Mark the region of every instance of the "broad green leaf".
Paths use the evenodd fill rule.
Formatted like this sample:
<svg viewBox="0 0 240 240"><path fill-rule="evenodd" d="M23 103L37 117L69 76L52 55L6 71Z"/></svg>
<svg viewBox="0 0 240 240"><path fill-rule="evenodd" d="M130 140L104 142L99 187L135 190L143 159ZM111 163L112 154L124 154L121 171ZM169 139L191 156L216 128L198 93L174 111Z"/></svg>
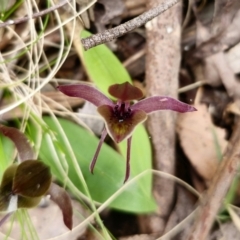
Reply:
<svg viewBox="0 0 240 240"><path fill-rule="evenodd" d="M103 203L105 201L113 194L123 186L123 183L125 171L125 157L123 157L106 144L103 144L94 170L94 175L91 174L89 170L89 165L96 150L99 140L85 129L67 120L59 119L59 121L69 141L80 166L87 184L93 200ZM145 176L143 181L137 181L132 184L125 190L121 194L117 199L115 199L109 207L115 208L121 210L138 213L143 213L155 211L156 206L150 192L151 186L149 183L151 179L149 176ZM57 151L58 158L62 165L64 165L62 157L63 152L68 165L68 171L66 173L75 186L84 193L83 186L78 177L67 147L66 147L62 134L51 117L45 117L44 120L49 127L49 131L52 131L55 135L55 139L53 141L54 146ZM47 140L49 137L49 132L43 133L43 139L40 151L40 158L50 166L53 174L63 183L65 182L64 176L62 176L56 166L52 150ZM35 139L34 132L34 126L29 123L29 128L31 135L31 139ZM138 166L138 168L134 169L132 176L136 175L145 170ZM136 160L141 162L141 156Z"/></svg>
<svg viewBox="0 0 240 240"><path fill-rule="evenodd" d="M8 138L4 136L0 133L0 178L1 180L4 170L13 162L14 144L9 138Z"/></svg>
<svg viewBox="0 0 240 240"><path fill-rule="evenodd" d="M128 73L116 56L112 52L108 47L102 44L86 51L83 50L83 60L87 73L90 78L98 87L104 94L110 97L110 95L107 90L109 86L118 83L131 82L131 79ZM87 37L91 35L88 31L83 30L81 33L81 38Z"/></svg>

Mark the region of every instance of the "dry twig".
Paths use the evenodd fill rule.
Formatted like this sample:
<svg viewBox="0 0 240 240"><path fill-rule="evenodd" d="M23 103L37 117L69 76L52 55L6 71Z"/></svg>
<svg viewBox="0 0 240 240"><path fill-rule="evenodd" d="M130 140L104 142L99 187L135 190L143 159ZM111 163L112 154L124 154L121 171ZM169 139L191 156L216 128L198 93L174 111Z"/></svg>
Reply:
<svg viewBox="0 0 240 240"><path fill-rule="evenodd" d="M198 210L198 214L193 225L189 230L188 234L189 234L188 238L183 239L196 240L205 240L209 232L217 214L219 210L222 205L224 198L232 182L238 171L239 167L240 145L240 123L239 118L237 124L234 130L233 135L229 143L223 159L214 178L210 187L206 193L203 197Z"/></svg>
<svg viewBox="0 0 240 240"><path fill-rule="evenodd" d="M157 95L167 95L175 97L177 96L178 83L178 77L181 54L180 44L181 36L181 4L177 4L167 12L161 15L157 18L153 20L146 25L147 35L146 64L146 78L148 93L150 96ZM173 112L169 112L164 112L154 113L149 116L147 125L152 142L154 153L154 169L173 174L175 170L175 122L176 116ZM142 232L154 232L159 234L163 233L167 219L169 216L171 210L174 197L174 183L167 179L163 179L155 178L153 185L153 192L158 205L158 209L157 214L153 214L147 217L144 216L141 220ZM163 0L150 0L148 7L153 8L158 2L158 4Z"/></svg>
<svg viewBox="0 0 240 240"><path fill-rule="evenodd" d="M180 0L173 0L164 4L160 4L135 18L127 22L116 27L97 34L91 36L86 38L81 39L84 49L87 50L98 45L111 41L127 33L128 32L133 30L143 25L167 10L177 3Z"/></svg>

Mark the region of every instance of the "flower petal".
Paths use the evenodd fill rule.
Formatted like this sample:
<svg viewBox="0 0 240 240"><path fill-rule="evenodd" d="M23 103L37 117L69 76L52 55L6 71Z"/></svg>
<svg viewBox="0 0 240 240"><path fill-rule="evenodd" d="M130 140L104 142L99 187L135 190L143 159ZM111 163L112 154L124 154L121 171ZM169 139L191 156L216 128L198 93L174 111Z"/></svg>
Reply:
<svg viewBox="0 0 240 240"><path fill-rule="evenodd" d="M121 120L120 120L115 116L113 112L113 108L107 105L105 105L98 107L97 111L101 114L105 121L108 133L115 142L118 143L129 137L132 133L135 127L142 122L146 120L147 116L145 112L141 110L138 110L132 111L131 116L125 119Z"/></svg>
<svg viewBox="0 0 240 240"><path fill-rule="evenodd" d="M58 86L57 89L66 95L73 97L78 97L86 100L90 102L96 106L107 105L113 106L113 102L107 97L105 95L95 88L89 85L81 83L82 84L64 85Z"/></svg>
<svg viewBox="0 0 240 240"><path fill-rule="evenodd" d="M147 113L147 114L155 111L164 110L169 110L176 111L181 113L188 112L197 111L197 109L192 106L182 102L176 99L170 97L160 96L154 96L142 100L131 106L131 109L134 110L141 110Z"/></svg>
<svg viewBox="0 0 240 240"><path fill-rule="evenodd" d="M20 195L12 195L12 197L17 196L18 196L17 203L17 208L32 208L37 206L40 202L42 198L43 197L24 197Z"/></svg>
<svg viewBox="0 0 240 240"><path fill-rule="evenodd" d="M27 160L18 165L15 175L13 179L12 192L13 194L17 194L26 197L34 198L37 197L42 197L48 190L51 183L52 177L51 175L50 168L42 162L38 160Z"/></svg>
<svg viewBox="0 0 240 240"><path fill-rule="evenodd" d="M53 182L50 186L48 193L49 193L52 201L53 201L58 205L62 212L64 224L71 230L72 229L73 221L73 209L70 196L68 194L63 188L54 183Z"/></svg>
<svg viewBox="0 0 240 240"><path fill-rule="evenodd" d="M26 160L30 160L35 159L35 154L26 136L22 132L15 128L6 126L0 125L0 132L11 140L15 145L18 151L19 156L21 160L22 161Z"/></svg>
<svg viewBox="0 0 240 240"><path fill-rule="evenodd" d="M89 168L91 173L93 174L94 167L96 163L100 150L105 139L107 135L107 131L105 127L102 133L101 138L98 145L97 149L92 160L90 164L90 167Z"/></svg>
<svg viewBox="0 0 240 240"><path fill-rule="evenodd" d="M117 84L111 85L108 90L108 91L112 96L117 98L118 99L122 100L123 102L128 101L135 100L139 99L143 97L143 95L142 91L138 88L132 85L128 82L126 82L121 84Z"/></svg>

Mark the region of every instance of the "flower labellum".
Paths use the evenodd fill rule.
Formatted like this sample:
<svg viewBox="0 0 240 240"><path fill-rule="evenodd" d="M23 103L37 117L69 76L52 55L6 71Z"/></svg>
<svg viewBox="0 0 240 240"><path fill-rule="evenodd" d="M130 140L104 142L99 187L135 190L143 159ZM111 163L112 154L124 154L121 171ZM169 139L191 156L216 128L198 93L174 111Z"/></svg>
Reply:
<svg viewBox="0 0 240 240"><path fill-rule="evenodd" d="M92 174L99 153L102 145L107 134L117 143L127 139L127 152L126 171L124 183L128 180L130 173L130 151L132 134L136 126L143 122L147 119L147 115L155 111L164 110L170 110L182 113L196 111L196 109L190 105L184 103L173 98L164 96L155 96L146 98L137 102L138 103L131 104L133 100L137 100L143 98L143 92L138 88L132 85L128 82L120 84L115 84L109 87L109 93L118 100L114 102L94 87L83 83L70 85L58 86L58 90L59 90L66 95L73 97L77 97L82 98L90 102L96 106L99 113L103 118L105 122L105 128L100 139L96 152L90 165L90 170Z"/></svg>

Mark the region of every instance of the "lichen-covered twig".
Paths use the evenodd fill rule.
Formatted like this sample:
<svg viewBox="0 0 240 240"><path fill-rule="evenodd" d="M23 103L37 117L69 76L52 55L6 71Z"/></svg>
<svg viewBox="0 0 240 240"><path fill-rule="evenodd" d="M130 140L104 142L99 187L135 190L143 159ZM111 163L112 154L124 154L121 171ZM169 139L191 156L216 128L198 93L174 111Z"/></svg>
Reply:
<svg viewBox="0 0 240 240"><path fill-rule="evenodd" d="M154 18L167 10L177 3L180 0L171 0L164 4L161 4L149 10L135 18L127 22L116 27L97 34L91 36L86 38L81 39L84 49L87 50L93 47L113 40L127 33L128 32L133 30L141 26Z"/></svg>

